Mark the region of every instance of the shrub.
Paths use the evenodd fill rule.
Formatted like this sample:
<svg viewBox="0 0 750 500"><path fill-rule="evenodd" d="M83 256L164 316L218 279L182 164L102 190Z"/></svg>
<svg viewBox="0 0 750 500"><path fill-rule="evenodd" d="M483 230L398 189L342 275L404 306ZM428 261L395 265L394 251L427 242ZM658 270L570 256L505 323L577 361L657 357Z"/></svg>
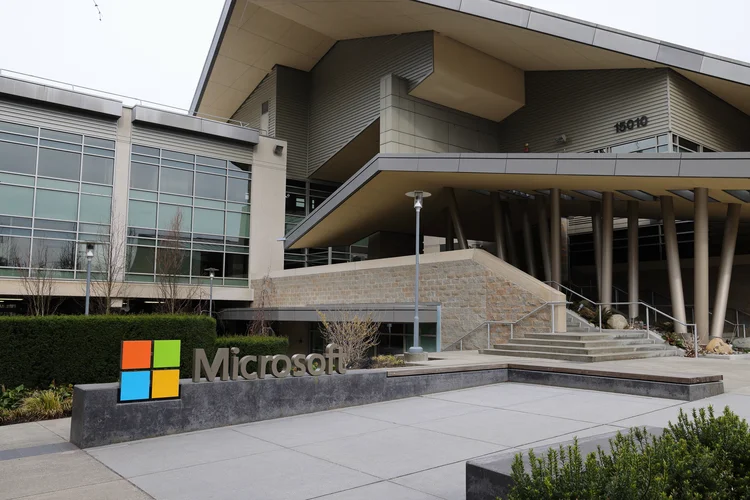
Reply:
<svg viewBox="0 0 750 500"><path fill-rule="evenodd" d="M378 368L401 367L405 365L403 357L397 357L393 355L379 355L372 358L369 367L374 369Z"/></svg>
<svg viewBox="0 0 750 500"><path fill-rule="evenodd" d="M122 340L150 340L181 339L181 377L186 378L192 375L192 352L194 348L213 349L216 336L214 320L205 316L183 315L148 315L114 316L97 316L0 317L0 383L10 387L22 384L28 387L45 387L52 381L75 384L113 382L118 380Z"/></svg>
<svg viewBox="0 0 750 500"><path fill-rule="evenodd" d="M239 348L239 357L247 355L268 355L285 354L288 352L289 344L287 337L262 336L228 336L226 337L218 337L215 342L216 348L228 348L235 347ZM257 363L248 363L248 371L256 371Z"/></svg>
<svg viewBox="0 0 750 500"><path fill-rule="evenodd" d="M57 386L52 384L48 389L31 391L26 389L16 390L15 394L22 396L15 408L0 408L0 425L59 418L70 416L72 409L72 386Z"/></svg>
<svg viewBox="0 0 750 500"><path fill-rule="evenodd" d="M583 459L576 443L566 448L549 449L545 457L538 457L529 451L529 471L527 474L521 455L516 455L512 468L512 478L515 484L508 498L518 500L565 498L589 499L674 498L750 498L750 431L746 422L726 408L721 416L714 416L713 408L692 410L692 420L681 410L676 424L671 423L661 436L649 437L645 430L633 429L626 435L619 434L611 440L609 454L601 449Z"/></svg>

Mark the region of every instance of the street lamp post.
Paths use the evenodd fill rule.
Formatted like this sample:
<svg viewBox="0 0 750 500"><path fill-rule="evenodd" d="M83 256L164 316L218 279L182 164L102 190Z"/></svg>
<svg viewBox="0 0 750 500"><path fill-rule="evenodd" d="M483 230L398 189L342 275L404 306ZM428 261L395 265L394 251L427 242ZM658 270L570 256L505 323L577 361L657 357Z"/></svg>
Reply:
<svg viewBox="0 0 750 500"><path fill-rule="evenodd" d="M89 316L90 304L90 296L91 274L91 265L94 255L93 248L94 250L94 243L87 243L86 246L87 272L86 288L85 305L85 315Z"/></svg>
<svg viewBox="0 0 750 500"><path fill-rule="evenodd" d="M212 317L212 299L213 281L215 274L218 269L216 268L211 267L205 269L205 272L209 273L210 282L209 305L209 316Z"/></svg>
<svg viewBox="0 0 750 500"><path fill-rule="evenodd" d="M432 195L424 191L410 191L405 195L414 199L414 206L416 214L416 226L415 249L416 266L415 277L415 310L414 321L413 346L407 351L411 354L419 354L423 353L423 349L419 344L419 265L420 243L420 214L423 204L424 199Z"/></svg>

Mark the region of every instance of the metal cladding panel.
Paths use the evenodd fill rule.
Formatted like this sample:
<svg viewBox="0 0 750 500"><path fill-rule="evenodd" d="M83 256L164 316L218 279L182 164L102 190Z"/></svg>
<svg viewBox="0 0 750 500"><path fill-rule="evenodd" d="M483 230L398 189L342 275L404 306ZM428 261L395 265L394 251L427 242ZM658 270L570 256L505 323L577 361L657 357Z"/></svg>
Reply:
<svg viewBox="0 0 750 500"><path fill-rule="evenodd" d="M307 177L308 145L309 98L310 82L310 74L305 72L277 65L276 132L277 138L287 141L287 177L303 179Z"/></svg>
<svg viewBox="0 0 750 500"><path fill-rule="evenodd" d="M380 78L391 73L408 81L410 90L433 71L433 32L421 32L341 41L336 44L311 72L311 91L310 106L308 175L315 171L379 117L380 105Z"/></svg>
<svg viewBox="0 0 750 500"><path fill-rule="evenodd" d="M746 151L750 150L750 118L742 112L675 72L669 70L669 103L672 126L672 131L678 135L720 152Z"/></svg>
<svg viewBox="0 0 750 500"><path fill-rule="evenodd" d="M252 163L253 153L253 147L248 144L243 144L219 140L212 140L203 136L175 132L158 128L146 127L134 125L132 132L132 140L133 144L157 147L177 151L246 163Z"/></svg>
<svg viewBox="0 0 750 500"><path fill-rule="evenodd" d="M260 130L262 135L266 135L270 137L276 137L276 91L277 71L275 67L261 82L245 101L237 110L231 118L248 124L249 126ZM261 115L262 103L268 101L269 105L269 123L267 132L261 128Z"/></svg>
<svg viewBox="0 0 750 500"><path fill-rule="evenodd" d="M0 120L25 124L63 131L100 137L110 139L114 139L116 135L117 123L116 119L104 119L85 114L70 112L56 108L46 108L8 100L0 99Z"/></svg>
<svg viewBox="0 0 750 500"><path fill-rule="evenodd" d="M499 152L521 152L527 142L531 152L586 152L665 133L669 130L669 122L666 69L635 69L631 70L621 70L526 72L526 105L501 123L499 129ZM633 118L648 116L647 126L623 132L616 132L615 123ZM563 143L555 140L563 134L568 139Z"/></svg>

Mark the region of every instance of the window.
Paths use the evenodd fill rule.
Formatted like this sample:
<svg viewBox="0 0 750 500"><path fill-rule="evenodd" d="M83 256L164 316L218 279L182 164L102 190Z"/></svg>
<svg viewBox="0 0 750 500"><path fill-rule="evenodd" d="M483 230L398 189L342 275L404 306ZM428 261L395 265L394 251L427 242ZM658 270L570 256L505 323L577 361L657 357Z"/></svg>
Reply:
<svg viewBox="0 0 750 500"><path fill-rule="evenodd" d="M232 212L227 212L226 231L227 236L242 237L249 238L250 224L250 218L249 214L245 214Z"/></svg>
<svg viewBox="0 0 750 500"><path fill-rule="evenodd" d="M84 155L83 160L83 165L82 180L86 182L92 182L102 184L107 184L111 185L113 181L114 159L88 155Z"/></svg>
<svg viewBox="0 0 750 500"><path fill-rule="evenodd" d="M32 216L34 189L0 184L0 214L9 215Z"/></svg>
<svg viewBox="0 0 750 500"><path fill-rule="evenodd" d="M36 154L37 150L36 146L31 146L18 144L14 144L0 141L0 170L19 173L30 174L34 175L36 168Z"/></svg>
<svg viewBox="0 0 750 500"><path fill-rule="evenodd" d="M251 181L246 180L229 178L227 186L227 195L226 197L227 201L243 203L249 203L251 190Z"/></svg>
<svg viewBox="0 0 750 500"><path fill-rule="evenodd" d="M130 187L140 189L156 191L158 184L158 167L140 163L131 162L130 181Z"/></svg>
<svg viewBox="0 0 750 500"><path fill-rule="evenodd" d="M34 238L33 247L32 265L35 267L43 267L53 269L74 269L75 265L76 249L76 241L71 241Z"/></svg>
<svg viewBox="0 0 750 500"><path fill-rule="evenodd" d="M68 179L77 181L80 177L81 161L81 154L44 148L40 148L39 152L38 169L38 175L43 176Z"/></svg>
<svg viewBox="0 0 750 500"><path fill-rule="evenodd" d="M127 253L127 273L144 273L153 274L155 267L155 249L152 247L148 247L128 246Z"/></svg>
<svg viewBox="0 0 750 500"><path fill-rule="evenodd" d="M82 221L106 224L110 224L111 212L111 197L85 194L81 194L80 207L80 215L79 220Z"/></svg>
<svg viewBox="0 0 750 500"><path fill-rule="evenodd" d="M268 134L269 132L269 102L267 101L261 104L260 128L263 133Z"/></svg>
<svg viewBox="0 0 750 500"><path fill-rule="evenodd" d="M36 200L35 217L63 220L78 220L78 194L58 191L54 191L42 189L38 189L36 195Z"/></svg>
<svg viewBox="0 0 750 500"><path fill-rule="evenodd" d="M224 200L226 196L226 177L224 176L210 175L202 173L196 173L196 183L195 196ZM231 180L229 182L235 182L237 181Z"/></svg>
<svg viewBox="0 0 750 500"><path fill-rule="evenodd" d="M173 205L159 204L158 228L164 230L173 230L172 225L180 213L181 220L180 229L181 232L190 232L192 224L192 209Z"/></svg>
<svg viewBox="0 0 750 500"><path fill-rule="evenodd" d="M164 192L187 195L193 195L193 173L189 171L186 171L170 168L161 167L160 184L160 191Z"/></svg>
<svg viewBox="0 0 750 500"><path fill-rule="evenodd" d="M244 254L233 254L227 253L225 256L225 272L223 276L233 278L248 278L249 260L248 255Z"/></svg>
<svg viewBox="0 0 750 500"><path fill-rule="evenodd" d="M219 277L223 276L224 263L223 265L224 253L202 251L198 251L194 250L192 253L192 276L207 276L205 271L208 267L217 269L214 276Z"/></svg>
<svg viewBox="0 0 750 500"><path fill-rule="evenodd" d="M0 266L5 267L26 267L29 263L29 257L31 245L31 238L26 238L12 237L4 235L0 237Z"/></svg>
<svg viewBox="0 0 750 500"><path fill-rule="evenodd" d="M223 211L194 208L194 221L193 232L201 234L224 234L224 220L225 212Z"/></svg>
<svg viewBox="0 0 750 500"><path fill-rule="evenodd" d="M133 226L151 228L156 228L157 203L153 203L133 200L129 200L128 223L129 226Z"/></svg>

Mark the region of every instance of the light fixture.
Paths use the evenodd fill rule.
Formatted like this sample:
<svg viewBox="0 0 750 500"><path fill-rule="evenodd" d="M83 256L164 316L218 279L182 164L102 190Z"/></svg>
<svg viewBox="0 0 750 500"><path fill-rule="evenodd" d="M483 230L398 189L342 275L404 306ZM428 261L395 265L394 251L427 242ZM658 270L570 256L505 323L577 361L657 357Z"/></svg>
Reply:
<svg viewBox="0 0 750 500"><path fill-rule="evenodd" d="M94 255L94 243L89 241L86 245L87 273L86 284L85 309L85 315L89 315L90 305L90 296L91 274L91 263L93 259Z"/></svg>
<svg viewBox="0 0 750 500"><path fill-rule="evenodd" d="M281 145L276 145L274 148L274 154L278 156L281 156L283 152L284 147Z"/></svg>
<svg viewBox="0 0 750 500"><path fill-rule="evenodd" d="M213 280L215 276L218 269L213 267L210 267L203 270L209 274L210 281L209 304L209 316L212 317L212 300Z"/></svg>
<svg viewBox="0 0 750 500"><path fill-rule="evenodd" d="M154 300L145 300L144 303L147 304L159 304L163 303L162 301Z"/></svg>
<svg viewBox="0 0 750 500"><path fill-rule="evenodd" d="M619 190L618 192L626 195L636 199L640 201L648 201L646 202L656 201L656 197L644 191L640 190Z"/></svg>
<svg viewBox="0 0 750 500"><path fill-rule="evenodd" d="M420 242L420 213L423 206L424 199L431 196L431 193L424 191L411 191L406 193L406 196L413 198L416 215L415 257L415 312L414 321L413 344L409 349L409 354L419 354L423 353L423 349L419 344L419 264Z"/></svg>

